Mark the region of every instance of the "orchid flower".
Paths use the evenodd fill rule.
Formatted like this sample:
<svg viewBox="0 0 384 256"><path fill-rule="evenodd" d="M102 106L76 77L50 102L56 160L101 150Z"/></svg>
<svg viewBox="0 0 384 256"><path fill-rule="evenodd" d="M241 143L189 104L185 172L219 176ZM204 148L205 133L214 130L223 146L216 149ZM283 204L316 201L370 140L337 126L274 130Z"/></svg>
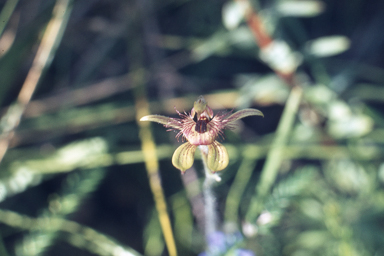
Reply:
<svg viewBox="0 0 384 256"><path fill-rule="evenodd" d="M226 148L216 140L219 136L223 137L224 134L223 129L230 129L234 127L235 121L248 116L264 116L261 111L254 109L243 109L232 114L231 112L214 115L212 110L208 105L203 96L199 96L190 113L176 111L181 118L174 118L158 115L148 115L141 118L140 121L151 121L159 123L172 130L178 130L177 138L181 137L188 141L176 149L173 155L172 160L173 165L183 173L188 169L192 167L194 160L194 156L197 146L203 146L202 154L206 157L205 162L209 170L213 173L220 171L227 167L229 161L229 157Z"/></svg>

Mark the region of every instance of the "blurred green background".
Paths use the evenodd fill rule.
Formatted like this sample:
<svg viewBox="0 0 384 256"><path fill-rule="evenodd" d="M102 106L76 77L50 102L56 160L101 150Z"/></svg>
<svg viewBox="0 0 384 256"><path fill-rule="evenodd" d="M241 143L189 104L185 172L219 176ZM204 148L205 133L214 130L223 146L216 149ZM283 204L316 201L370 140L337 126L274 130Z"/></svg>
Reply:
<svg viewBox="0 0 384 256"><path fill-rule="evenodd" d="M242 233L241 247L251 250L257 255L384 255L384 111L384 0L323 1L285 0L252 0L251 4L260 16L269 35L284 46L274 53L273 61L297 66L296 78L303 91L299 109L292 114L294 118L282 150L283 154L277 166L279 173L261 208L254 212L250 205L258 197L254 187L258 186L266 157L269 153L291 88L275 74L273 66L266 64L248 26L241 18L241 9L235 2L220 0L91 0L0 0L0 100L2 116L0 122L1 136L0 150L5 152L0 167L0 255L115 255L169 255L160 226L141 148L137 118L140 100L148 101L150 113L177 117L174 107L181 111L190 111L198 95L204 95L214 112L251 107L261 110L265 118L243 118L234 130L226 131L223 143L227 147L230 158L229 166L221 173L222 181L215 186L220 227L223 231L236 230ZM183 176L172 166L171 156L180 143L175 138L176 132L168 132L161 125L151 124L152 135L157 147L160 177L178 255L197 255L205 250L204 236L197 215L203 201L198 183L202 178L202 164L197 156L193 169ZM19 108L19 92L28 80L27 73L39 72L40 67L42 72L32 98ZM48 35L47 40L54 41L43 62L33 62L41 43L51 25L57 33ZM244 220L245 216L253 216L251 223Z"/></svg>

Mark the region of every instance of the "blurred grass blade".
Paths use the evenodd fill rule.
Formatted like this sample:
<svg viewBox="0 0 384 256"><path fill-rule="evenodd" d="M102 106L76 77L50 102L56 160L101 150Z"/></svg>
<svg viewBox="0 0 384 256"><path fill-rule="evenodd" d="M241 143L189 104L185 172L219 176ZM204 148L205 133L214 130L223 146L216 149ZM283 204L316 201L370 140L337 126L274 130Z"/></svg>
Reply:
<svg viewBox="0 0 384 256"><path fill-rule="evenodd" d="M310 0L310 1L301 0L299 1L282 1L277 4L276 8L279 12L280 13L285 16L307 17L312 17L316 16L320 14L324 11L325 7L325 4L321 1Z"/></svg>
<svg viewBox="0 0 384 256"><path fill-rule="evenodd" d="M64 182L61 192L52 196L49 201L49 207L40 214L41 218L46 218L48 223L51 219L58 218L66 218L67 215L75 212L78 208L84 198L90 193L94 191L105 176L105 171L101 169L95 169L79 172L71 173ZM58 235L58 231L62 229L59 223L57 227L50 230L34 230L24 237L22 243L17 248L17 255L32 256L43 255L46 250L50 247Z"/></svg>
<svg viewBox="0 0 384 256"><path fill-rule="evenodd" d="M320 57L327 57L335 55L342 53L350 48L350 41L347 37L343 36L327 36L325 37L321 37L317 39L307 42L306 48L309 53L315 56Z"/></svg>
<svg viewBox="0 0 384 256"><path fill-rule="evenodd" d="M147 256L154 256L161 255L164 249L165 245L164 243L162 231L160 225L158 215L158 211L154 210L149 221L148 222L145 228L143 233L144 245L144 254Z"/></svg>
<svg viewBox="0 0 384 256"><path fill-rule="evenodd" d="M256 195L252 200L249 207L246 218L250 223L254 222L257 216L263 210L263 203L273 184L277 176L282 160L284 159L283 152L294 123L294 119L299 107L302 95L302 89L296 86L292 90L287 102L277 129L277 132L271 148L268 154L258 183L256 189Z"/></svg>
<svg viewBox="0 0 384 256"><path fill-rule="evenodd" d="M10 18L13 13L16 6L19 1L20 0L8 0L5 4L1 11L0 16L0 38L3 34L3 32Z"/></svg>
<svg viewBox="0 0 384 256"><path fill-rule="evenodd" d="M161 179L159 171L158 160L156 153L156 148L150 128L150 122L141 122L139 121L142 117L150 114L149 107L145 94L143 84L145 72L139 69L134 77L134 83L138 85L135 89L136 96L136 100L135 104L136 108L136 118L139 128L140 128L139 135L141 142L145 165L147 172L151 190L154 198L157 211L158 211L159 219L164 236L168 251L170 256L177 256L177 252L172 228L167 210L167 208L161 183Z"/></svg>
<svg viewBox="0 0 384 256"><path fill-rule="evenodd" d="M241 203L242 196L250 179L257 162L254 159L244 158L237 172L233 183L229 191L226 202L225 209L224 219L227 224L233 224L237 223L238 219L238 213L239 207ZM243 151L246 155L246 152L252 152L250 151Z"/></svg>
<svg viewBox="0 0 384 256"><path fill-rule="evenodd" d="M281 181L275 186L273 190L266 198L265 202L265 206L262 214L258 218L256 222L260 233L268 233L271 228L279 224L282 219L284 213L286 208L290 206L292 201L303 192L307 188L311 186L314 181L314 178L317 171L315 167L308 165L299 170L295 170L295 172ZM265 216L270 216L266 219Z"/></svg>
<svg viewBox="0 0 384 256"><path fill-rule="evenodd" d="M28 73L24 83L18 96L16 106L9 108L9 111L1 121L3 137L0 140L0 163L3 158L8 148L10 140L12 139L14 134L13 131L18 125L22 115L34 92L43 72L49 65L54 56L56 49L60 42L66 26L71 10L71 0L58 0L53 10L53 15L47 26L33 62L31 68Z"/></svg>
<svg viewBox="0 0 384 256"><path fill-rule="evenodd" d="M18 228L24 230L41 230L47 232L51 232L52 230L65 232L75 237L78 241L77 244L73 239L69 241L72 245L79 247L87 247L84 245L88 244L89 250L99 255L113 255L136 256L140 256L142 255L132 249L117 243L105 235L91 228L79 224L75 222L55 217L51 218L42 217L40 218L34 218L11 211L0 209L0 222L12 227ZM80 239L82 243L79 243Z"/></svg>
<svg viewBox="0 0 384 256"><path fill-rule="evenodd" d="M229 54L230 49L229 46L229 35L227 31L221 30L219 30L208 39L203 42L193 49L191 56L194 61L195 62L199 62L204 60L208 58L213 55L219 55L223 56L224 55Z"/></svg>
<svg viewBox="0 0 384 256"><path fill-rule="evenodd" d="M32 174L43 174L63 172L70 172L76 169L87 169L99 167L103 167L111 165L113 162L112 156L107 153L107 143L103 138L98 137L94 138L90 138L85 140L79 140L62 147L53 153L43 158L34 158L24 161L15 161L10 165L10 169L15 173L26 170ZM120 163L124 165L124 162Z"/></svg>
<svg viewBox="0 0 384 256"><path fill-rule="evenodd" d="M63 34L65 30L72 8L71 7L71 0L58 0L55 5L53 11L53 16L49 22L45 31L37 52L31 68L28 74L20 92L18 96L18 102L25 106L29 102L36 87L40 79L43 72L50 64L53 58L57 48L61 40Z"/></svg>
<svg viewBox="0 0 384 256"><path fill-rule="evenodd" d="M6 26L17 4L18 0L8 0L2 10L0 14L0 21L4 21L0 23L0 58L4 56L9 50L12 46L15 40L16 36L17 28L19 23L20 17L20 15L14 15L17 16L13 18L13 20L8 27ZM4 31L6 27L7 27L7 31Z"/></svg>

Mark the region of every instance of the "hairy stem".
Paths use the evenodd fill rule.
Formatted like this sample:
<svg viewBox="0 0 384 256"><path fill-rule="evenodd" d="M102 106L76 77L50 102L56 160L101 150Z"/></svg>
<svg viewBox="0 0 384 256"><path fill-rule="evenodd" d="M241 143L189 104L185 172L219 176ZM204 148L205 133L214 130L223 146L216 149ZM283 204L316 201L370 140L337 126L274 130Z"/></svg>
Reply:
<svg viewBox="0 0 384 256"><path fill-rule="evenodd" d="M204 204L205 214L205 232L206 238L210 234L216 231L217 227L217 221L216 204L216 200L215 196L213 192L213 184L218 181L220 181L220 177L216 174L212 173L208 168L206 163L207 159L208 151L208 147L203 145L204 146L199 146L202 156L204 166L205 178L203 185Z"/></svg>

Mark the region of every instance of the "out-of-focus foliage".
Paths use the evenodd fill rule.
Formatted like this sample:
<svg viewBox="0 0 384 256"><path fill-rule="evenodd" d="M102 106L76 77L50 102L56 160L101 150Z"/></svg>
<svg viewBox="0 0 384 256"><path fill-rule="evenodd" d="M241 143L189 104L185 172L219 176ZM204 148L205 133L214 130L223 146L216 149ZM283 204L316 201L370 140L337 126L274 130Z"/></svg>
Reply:
<svg viewBox="0 0 384 256"><path fill-rule="evenodd" d="M156 0L75 0L0 0L0 103L1 107L0 166L0 255L115 255L177 255L171 250L173 238L178 255L316 255L343 256L384 255L384 92L383 1L254 0L250 1ZM189 111L198 95L204 95L215 114L226 109L259 108L266 117L256 119L246 118L238 122L234 129L226 131L223 143L228 151L230 161L215 189L220 230L216 235L221 238L207 244L203 233L204 205L201 186L202 168L198 153L193 167L182 176L171 164L172 153L180 144L172 131L168 133L160 125L139 126L136 120L146 114L176 115L174 108ZM263 48L255 40L252 30L245 21L249 6L253 7L273 42ZM287 105L294 92L282 77L293 72L296 83L302 90L291 108ZM25 101L19 93L23 91L34 95Z"/></svg>

